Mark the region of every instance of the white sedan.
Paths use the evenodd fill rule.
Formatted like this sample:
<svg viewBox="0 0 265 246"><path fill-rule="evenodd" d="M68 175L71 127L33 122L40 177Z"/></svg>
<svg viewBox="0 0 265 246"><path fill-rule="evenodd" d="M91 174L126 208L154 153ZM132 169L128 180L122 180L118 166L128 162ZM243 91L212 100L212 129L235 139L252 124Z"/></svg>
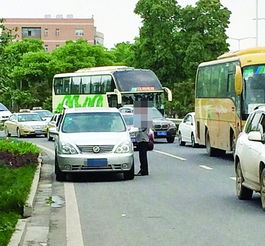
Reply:
<svg viewBox="0 0 265 246"><path fill-rule="evenodd" d="M261 202L262 208L265 212L265 137L265 107L253 111L249 116L242 133L241 132L236 142L235 157L236 187L237 195L240 200L248 200L252 198L253 191L260 192L261 196Z"/></svg>
<svg viewBox="0 0 265 246"><path fill-rule="evenodd" d="M182 121L179 125L178 132L178 137L179 145L184 146L186 143L187 142L191 143L192 147L198 147L198 143L196 139L195 119L195 114L196 113L192 112L190 113L189 113L184 117Z"/></svg>

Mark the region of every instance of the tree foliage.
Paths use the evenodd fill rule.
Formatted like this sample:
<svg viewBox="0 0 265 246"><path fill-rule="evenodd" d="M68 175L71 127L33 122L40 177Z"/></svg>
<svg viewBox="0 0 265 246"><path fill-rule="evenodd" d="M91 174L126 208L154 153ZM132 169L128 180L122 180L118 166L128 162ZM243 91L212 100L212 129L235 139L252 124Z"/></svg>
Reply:
<svg viewBox="0 0 265 246"><path fill-rule="evenodd" d="M178 82L184 85L194 83L197 67L201 62L215 59L221 54L228 50L227 37L225 33L229 23L229 18L231 13L227 8L223 7L219 0L199 0L194 7L190 6L182 7L174 0L139 0L134 11L142 18L143 25L140 30L140 36L134 45L135 53L134 64L138 67L150 68L157 74L163 85L167 86L174 91L173 96L174 103L167 105L180 112L180 117L184 113L182 107L190 109L189 105L194 101L194 90L186 91L186 86L178 86ZM188 92L188 100L181 98L180 95L187 97Z"/></svg>

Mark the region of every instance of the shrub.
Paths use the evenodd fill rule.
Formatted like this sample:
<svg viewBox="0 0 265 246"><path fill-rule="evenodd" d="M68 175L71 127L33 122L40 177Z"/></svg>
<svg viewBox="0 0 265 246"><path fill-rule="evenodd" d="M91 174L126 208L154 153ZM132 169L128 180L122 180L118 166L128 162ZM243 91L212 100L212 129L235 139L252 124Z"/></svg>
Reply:
<svg viewBox="0 0 265 246"><path fill-rule="evenodd" d="M11 167L17 168L26 165L32 165L37 163L38 161L38 156L40 152L40 150L38 147L31 143L18 141L13 139L7 138L3 138L5 139L0 140L0 161L5 164Z"/></svg>

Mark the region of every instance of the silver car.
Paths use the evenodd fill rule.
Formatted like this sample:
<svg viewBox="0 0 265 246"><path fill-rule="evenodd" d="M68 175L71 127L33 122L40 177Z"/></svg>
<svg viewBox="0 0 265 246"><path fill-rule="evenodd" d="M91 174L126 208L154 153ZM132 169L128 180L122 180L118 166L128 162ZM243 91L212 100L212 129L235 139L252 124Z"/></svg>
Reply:
<svg viewBox="0 0 265 246"><path fill-rule="evenodd" d="M66 109L61 119L57 128L55 139L55 172L57 181L64 181L67 173L88 172L123 172L125 180L134 179L134 169L133 146L125 123L119 111L115 108L74 108L70 109Z"/></svg>

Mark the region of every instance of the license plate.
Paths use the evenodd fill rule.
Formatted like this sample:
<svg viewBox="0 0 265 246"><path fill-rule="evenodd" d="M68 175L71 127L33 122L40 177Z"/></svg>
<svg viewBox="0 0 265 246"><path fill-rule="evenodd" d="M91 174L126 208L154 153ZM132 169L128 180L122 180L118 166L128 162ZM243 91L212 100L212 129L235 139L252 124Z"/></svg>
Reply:
<svg viewBox="0 0 265 246"><path fill-rule="evenodd" d="M136 142L136 138L134 137L132 137L131 140L132 142Z"/></svg>
<svg viewBox="0 0 265 246"><path fill-rule="evenodd" d="M166 136L167 134L167 132L163 131L158 131L157 134L157 136Z"/></svg>
<svg viewBox="0 0 265 246"><path fill-rule="evenodd" d="M95 159L87 159L87 166L90 167L107 167L108 165L107 159L105 158L99 158Z"/></svg>

